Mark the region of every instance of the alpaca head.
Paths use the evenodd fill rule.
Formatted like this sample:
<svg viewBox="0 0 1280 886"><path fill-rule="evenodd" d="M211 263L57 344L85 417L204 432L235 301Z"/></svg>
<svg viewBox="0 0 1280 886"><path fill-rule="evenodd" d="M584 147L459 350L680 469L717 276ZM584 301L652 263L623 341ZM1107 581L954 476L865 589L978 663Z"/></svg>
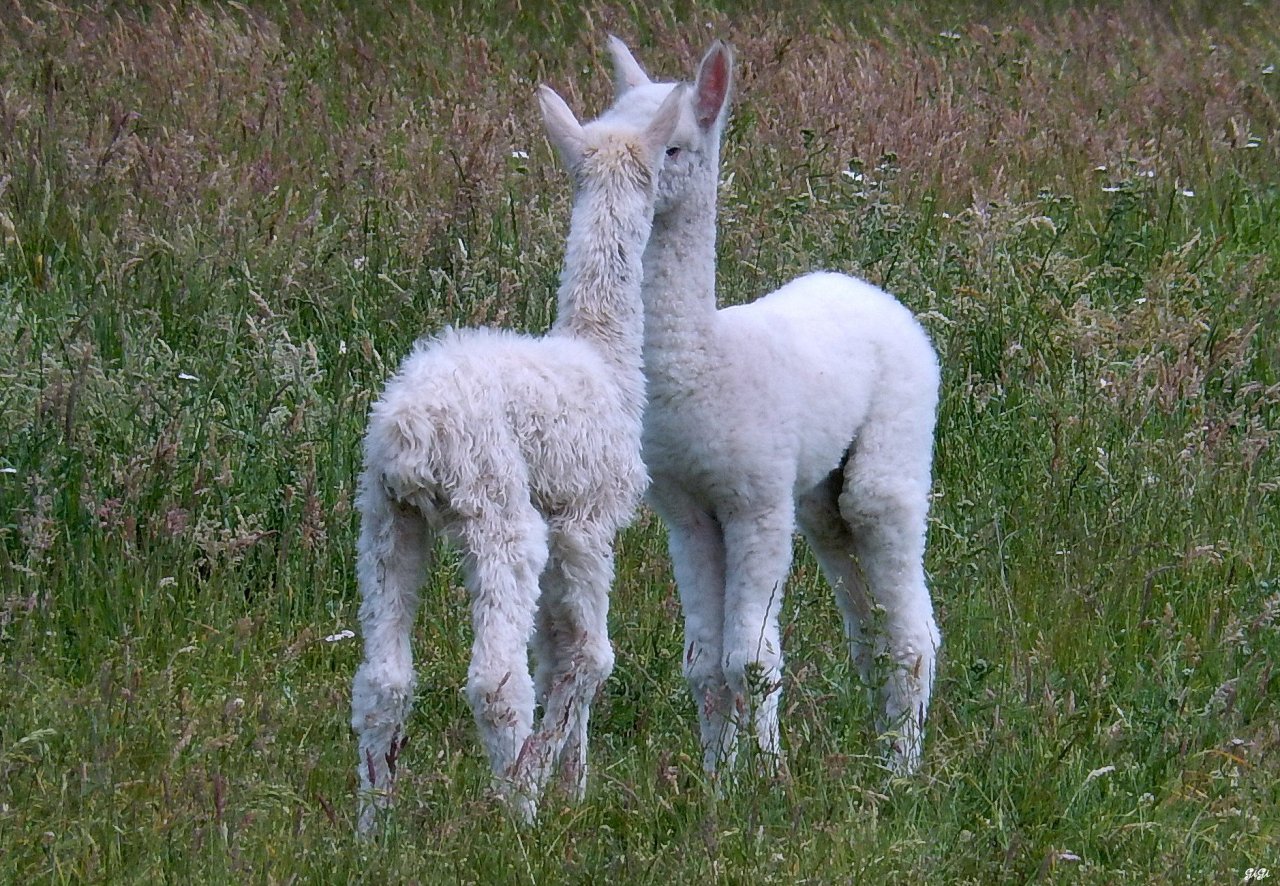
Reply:
<svg viewBox="0 0 1280 886"><path fill-rule="evenodd" d="M577 191L607 189L619 196L636 191L651 199L674 132L681 118L684 89L670 90L654 112L639 122L631 120L598 120L582 125L562 98L552 88L542 85L538 95L549 139L572 176Z"/></svg>
<svg viewBox="0 0 1280 886"><path fill-rule="evenodd" d="M693 85L682 95L679 119L667 145L665 161L659 180L656 212L659 216L690 201L709 201L713 207L718 176L720 135L726 120L732 79L732 54L727 44L717 40L702 59ZM627 122L633 126L642 126L653 118L675 90L675 83L653 83L619 38L610 36L608 44L614 67L615 101L599 122Z"/></svg>

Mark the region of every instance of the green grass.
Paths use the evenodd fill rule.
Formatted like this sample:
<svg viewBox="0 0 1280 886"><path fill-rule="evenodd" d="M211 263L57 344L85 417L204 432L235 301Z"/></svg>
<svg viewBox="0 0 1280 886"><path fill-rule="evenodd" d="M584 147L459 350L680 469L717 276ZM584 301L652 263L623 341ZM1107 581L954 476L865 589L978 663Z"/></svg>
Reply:
<svg viewBox="0 0 1280 886"><path fill-rule="evenodd" d="M0 882L440 882L811 883L1240 882L1249 868L1280 869L1279 677L1280 323L1280 21L1266 4L1006 4L933 0L897 10L806 2L776 14L764 3L685 4L425 4L69 5L16 1L0 19ZM660 524L647 512L621 538L611 626L618 664L592 719L593 784L580 808L552 798L537 829L517 829L486 796L487 772L462 695L470 632L457 570L447 560L428 585L415 647L420 683L395 814L374 842L353 837L355 746L347 721L359 640L325 640L355 623L353 487L367 402L416 336L446 324L494 323L538 331L551 321L569 190L545 143L531 96L544 79L589 114L608 102L604 33L620 33L655 73L687 75L713 35L736 46L738 87L726 142L720 240L722 300L744 302L813 267L849 270L894 291L923 318L942 356L944 378L928 564L944 642L923 772L895 782L877 766L867 703L853 681L832 599L801 545L786 601L785 784L744 780L718 799L701 783L693 711L680 674L680 622Z"/></svg>

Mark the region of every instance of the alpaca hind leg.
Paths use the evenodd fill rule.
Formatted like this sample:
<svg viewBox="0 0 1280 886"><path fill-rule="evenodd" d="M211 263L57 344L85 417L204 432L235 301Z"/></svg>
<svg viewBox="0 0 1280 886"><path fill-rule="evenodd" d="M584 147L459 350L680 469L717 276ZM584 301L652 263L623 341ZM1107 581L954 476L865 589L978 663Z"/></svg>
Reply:
<svg viewBox="0 0 1280 886"><path fill-rule="evenodd" d="M499 795L507 799L527 822L536 812L537 786L519 782L516 761L531 731L534 711L534 689L528 666L528 653L539 595L538 581L547 559L546 525L525 497L512 496L507 501L524 502L523 506L511 505L499 514L464 521L459 534L465 546L464 571L472 600L473 644L466 689L482 743L488 755Z"/></svg>
<svg viewBox="0 0 1280 886"><path fill-rule="evenodd" d="M726 679L733 696L735 711L754 732L760 753L759 768L766 774L776 774L782 763L777 712L781 696L783 656L779 620L785 583L790 567L794 524L792 503L789 496L773 507L748 516L739 515L724 521L726 564L723 664Z"/></svg>
<svg viewBox="0 0 1280 886"><path fill-rule="evenodd" d="M840 514L838 500L844 475L834 471L829 479L799 499L797 503L797 523L833 592L843 622L843 626L851 657L864 684L870 687L874 650L866 630L871 628L872 606L862 572L856 561L854 540L848 525Z"/></svg>
<svg viewBox="0 0 1280 886"><path fill-rule="evenodd" d="M364 646L364 659L354 676L352 694L352 726L358 737L360 790L359 829L366 832L374 823L377 808L389 804L395 776L397 757L404 740L404 727L415 685L410 644L411 631L418 606L418 593L431 557L431 543L424 518L409 506L389 500L381 490L365 487L358 501L361 517L357 570L362 598L359 614Z"/></svg>
<svg viewBox="0 0 1280 886"><path fill-rule="evenodd" d="M879 730L890 738L890 766L901 774L911 773L919 764L940 636L935 622L923 564L929 493L928 441L913 447L904 430L884 436L868 431L846 468L846 482L839 507L850 527L858 561L877 620L875 643L882 716Z"/></svg>
<svg viewBox="0 0 1280 886"><path fill-rule="evenodd" d="M591 704L613 669L614 658L607 627L609 595L614 573L611 539L606 533L583 531L554 531L551 539L552 558L543 576L543 596L540 602L537 641L539 695L543 702L543 716L535 735L525 748L528 765L535 768L537 782L544 783L558 763L561 783L571 798L579 802L585 795L587 775L587 735Z"/></svg>

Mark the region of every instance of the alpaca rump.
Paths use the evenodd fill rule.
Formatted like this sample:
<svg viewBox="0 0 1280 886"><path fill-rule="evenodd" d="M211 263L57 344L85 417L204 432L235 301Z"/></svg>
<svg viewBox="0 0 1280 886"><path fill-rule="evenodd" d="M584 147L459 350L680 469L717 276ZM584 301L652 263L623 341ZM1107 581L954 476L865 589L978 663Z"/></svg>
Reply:
<svg viewBox="0 0 1280 886"><path fill-rule="evenodd" d="M361 518L357 565L365 657L353 680L352 725L359 738L360 828L366 831L391 798L414 688L410 637L435 538L442 537L460 549L474 635L466 690L499 793L525 821L534 819L539 796L557 771L572 798L585 792L587 730L591 701L612 670L613 654L607 632L608 595L613 576L613 538L631 518L648 481L639 449L645 394L642 358L641 256L651 228L657 173L680 109L678 92L643 125L580 124L558 95L544 86L539 95L548 137L574 176L575 196L558 299L558 319L545 337L534 338L505 330L450 330L418 343L371 408L357 505ZM537 665L532 675L527 667L530 648Z"/></svg>
<svg viewBox="0 0 1280 886"><path fill-rule="evenodd" d="M778 618L797 527L809 543L835 593L852 656L878 697L879 723L893 768L905 773L918 767L939 639L923 566L940 367L930 341L910 312L893 297L864 281L831 272L807 275L750 304L717 310L715 302L716 199L720 144L733 76L729 48L718 42L704 56L672 137L660 179L653 228L644 256L645 368L649 399L644 421L643 454L652 479L647 497L668 528L669 547L685 619L685 670L698 713L705 767L710 774L735 758L739 729L754 733L766 769L781 765L778 716L783 658ZM674 84L652 82L622 42L610 37L616 99L601 121L640 125L673 95Z"/></svg>

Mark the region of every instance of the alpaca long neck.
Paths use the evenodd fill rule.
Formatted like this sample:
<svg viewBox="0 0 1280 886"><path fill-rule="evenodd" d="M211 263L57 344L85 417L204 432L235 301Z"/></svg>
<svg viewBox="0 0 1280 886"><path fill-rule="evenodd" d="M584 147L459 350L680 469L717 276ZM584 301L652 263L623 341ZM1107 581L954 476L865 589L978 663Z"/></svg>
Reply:
<svg viewBox="0 0 1280 886"><path fill-rule="evenodd" d="M711 340L716 314L715 285L716 229L715 186L714 181L703 192L695 194L654 220L653 229L644 254L644 301L646 313L644 351L646 374L652 387L670 375L696 371L699 357L707 353L706 343Z"/></svg>
<svg viewBox="0 0 1280 886"><path fill-rule="evenodd" d="M575 200L558 297L558 317L551 333L566 335L593 343L609 363L622 374L641 374L644 318L641 290L643 275L642 254L651 229L651 210L642 202L604 190L584 190Z"/></svg>

